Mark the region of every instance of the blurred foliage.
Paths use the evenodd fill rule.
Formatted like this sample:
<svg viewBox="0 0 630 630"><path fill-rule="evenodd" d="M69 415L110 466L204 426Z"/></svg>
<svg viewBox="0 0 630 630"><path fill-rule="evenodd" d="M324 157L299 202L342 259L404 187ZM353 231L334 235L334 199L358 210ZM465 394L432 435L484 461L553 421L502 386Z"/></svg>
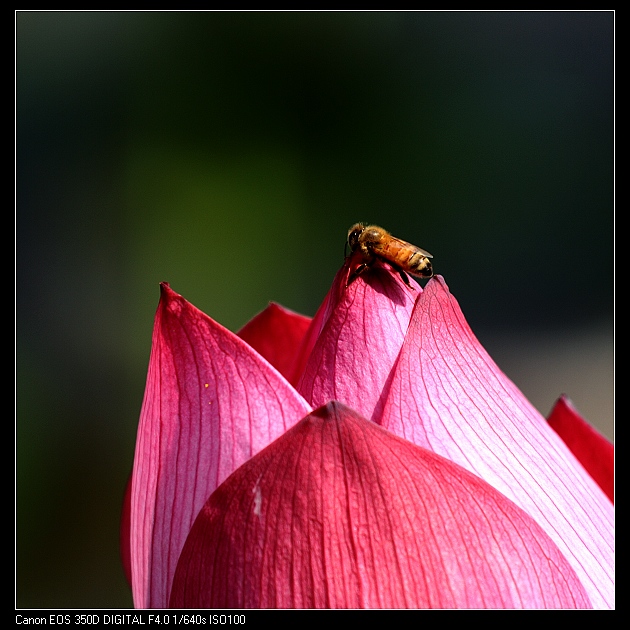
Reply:
<svg viewBox="0 0 630 630"><path fill-rule="evenodd" d="M235 331L271 300L312 316L342 261L347 228L358 219L373 222L434 253L435 270L444 276L476 332L509 328L551 331L610 321L613 308L614 13L592 12L20 12L16 13L17 515L17 605L21 607L130 607L131 598L119 566L117 533L120 501L131 463L160 280L219 321Z"/></svg>

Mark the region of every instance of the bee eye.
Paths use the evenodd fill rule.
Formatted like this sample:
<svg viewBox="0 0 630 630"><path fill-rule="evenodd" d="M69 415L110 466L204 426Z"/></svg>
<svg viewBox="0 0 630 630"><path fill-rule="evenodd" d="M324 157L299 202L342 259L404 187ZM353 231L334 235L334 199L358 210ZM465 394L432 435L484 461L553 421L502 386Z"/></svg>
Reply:
<svg viewBox="0 0 630 630"><path fill-rule="evenodd" d="M348 243L351 249L355 248L358 242L358 239L360 232L359 230L352 230L348 236Z"/></svg>

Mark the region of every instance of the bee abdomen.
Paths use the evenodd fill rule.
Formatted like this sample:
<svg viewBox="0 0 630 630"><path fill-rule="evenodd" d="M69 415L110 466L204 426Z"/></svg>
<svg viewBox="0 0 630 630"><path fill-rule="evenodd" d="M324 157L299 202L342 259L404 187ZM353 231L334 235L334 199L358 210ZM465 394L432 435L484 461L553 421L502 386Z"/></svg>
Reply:
<svg viewBox="0 0 630 630"><path fill-rule="evenodd" d="M425 266L428 261L427 257L416 251L409 257L408 262L409 267L411 270L415 270Z"/></svg>
<svg viewBox="0 0 630 630"><path fill-rule="evenodd" d="M432 266L430 260L425 256L418 252L415 252L409 259L408 264L410 272L429 279L433 274Z"/></svg>

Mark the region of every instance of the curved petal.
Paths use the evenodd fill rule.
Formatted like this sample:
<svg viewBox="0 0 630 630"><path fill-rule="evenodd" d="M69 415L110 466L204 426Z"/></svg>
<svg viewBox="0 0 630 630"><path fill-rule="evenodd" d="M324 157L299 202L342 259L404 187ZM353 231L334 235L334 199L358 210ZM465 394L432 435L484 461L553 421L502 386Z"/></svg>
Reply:
<svg viewBox="0 0 630 630"><path fill-rule="evenodd" d="M568 559L586 588L594 607L612 607L614 600L614 526L612 505L543 418L495 364L472 333L458 305L442 278L436 277L429 282L416 304L405 342L388 391L381 421L384 426L399 435L455 462L481 477L526 511L539 523Z"/></svg>
<svg viewBox="0 0 630 630"><path fill-rule="evenodd" d="M196 515L215 488L241 464L268 444L310 411L309 407L283 377L242 340L198 310L164 283L156 315L145 395L139 424L132 483L131 514L132 581L135 607L166 607L176 562Z"/></svg>
<svg viewBox="0 0 630 630"><path fill-rule="evenodd" d="M289 381L296 387L301 379L314 347L324 327L342 296L345 289L345 284L348 274L348 261L346 260L344 264L337 273L334 279L331 287L317 311L303 339L297 354L292 377Z"/></svg>
<svg viewBox="0 0 630 630"><path fill-rule="evenodd" d="M548 423L561 438L587 471L614 504L614 446L607 438L586 422L576 410L569 399L563 395L557 401L548 419Z"/></svg>
<svg viewBox="0 0 630 630"><path fill-rule="evenodd" d="M338 274L331 293L339 297L329 308L329 315L322 328L297 386L298 391L314 408L331 400L337 400L356 410L368 419L379 415L380 397L404 340L415 301L422 292L421 287L412 280L415 291L405 286L389 268L376 263L371 269L346 288L345 283L347 274Z"/></svg>
<svg viewBox="0 0 630 630"><path fill-rule="evenodd" d="M275 303L270 303L269 306L247 323L236 334L258 352L288 380L292 377L297 352L311 323L311 318L298 314Z"/></svg>
<svg viewBox="0 0 630 630"><path fill-rule="evenodd" d="M210 498L197 518L178 563L170 603L171 607L218 608L280 607L319 608L557 608L590 607L588 598L573 569L537 523L488 484L448 460L401 439L338 403L332 403L315 411L230 476Z"/></svg>

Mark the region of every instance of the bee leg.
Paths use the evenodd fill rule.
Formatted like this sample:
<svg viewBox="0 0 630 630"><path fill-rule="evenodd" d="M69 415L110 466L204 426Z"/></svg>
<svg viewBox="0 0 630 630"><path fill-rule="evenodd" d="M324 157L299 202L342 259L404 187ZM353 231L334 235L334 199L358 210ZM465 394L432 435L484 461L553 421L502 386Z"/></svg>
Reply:
<svg viewBox="0 0 630 630"><path fill-rule="evenodd" d="M414 290L414 288L411 284L409 280L409 278L406 272L399 266L393 263L390 263L391 267L398 272L402 280L406 285L406 286L412 290Z"/></svg>
<svg viewBox="0 0 630 630"><path fill-rule="evenodd" d="M358 276L366 270L368 266L368 264L364 263L362 263L350 274L346 283L346 288L353 282L358 278Z"/></svg>
<svg viewBox="0 0 630 630"><path fill-rule="evenodd" d="M414 288L411 284L409 280L409 278L405 271L401 270L399 270L399 274L404 283L412 290L414 290Z"/></svg>

